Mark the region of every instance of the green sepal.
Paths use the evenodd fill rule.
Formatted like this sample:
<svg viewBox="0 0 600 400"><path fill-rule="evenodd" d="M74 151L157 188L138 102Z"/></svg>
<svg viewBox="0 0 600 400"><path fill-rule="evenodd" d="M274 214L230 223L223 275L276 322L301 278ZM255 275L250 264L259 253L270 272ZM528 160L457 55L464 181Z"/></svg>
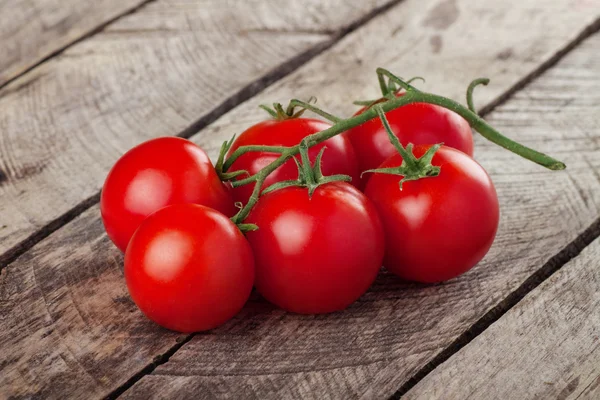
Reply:
<svg viewBox="0 0 600 400"><path fill-rule="evenodd" d="M324 146L319 152L314 162L311 166L309 161L308 167L299 162L296 157L292 157L298 169L298 179L294 180L288 180L275 183L269 186L261 191L261 196L279 189L290 187L302 187L308 189L309 197L311 197L319 186L329 183L340 181L350 182L352 179L350 176L341 174L324 176L321 169L322 157L326 147ZM302 142L300 146L301 155L304 160L308 160L308 147Z"/></svg>
<svg viewBox="0 0 600 400"><path fill-rule="evenodd" d="M258 225L246 223L240 223L242 224L237 224L237 226L243 234L244 233L251 231L255 231L259 229Z"/></svg>
<svg viewBox="0 0 600 400"><path fill-rule="evenodd" d="M262 104L258 106L260 108L267 112L272 118L276 119L278 118L278 114L268 105L264 104Z"/></svg>
<svg viewBox="0 0 600 400"><path fill-rule="evenodd" d="M412 159L412 166L403 159L401 166L394 167L365 170L361 175L361 178L364 173L378 173L402 176L402 178L399 182L400 190L402 190L403 183L407 181L412 181L424 178L438 176L442 169L438 166L433 166L431 163L433 157L442 144L436 144L429 148L420 158L416 158L412 151L413 147L411 143L406 147L406 151Z"/></svg>
<svg viewBox="0 0 600 400"><path fill-rule="evenodd" d="M222 169L225 157L227 153L230 149L231 148L236 137L236 134L234 134L231 139L222 143L219 153L219 155L215 168L220 169Z"/></svg>
<svg viewBox="0 0 600 400"><path fill-rule="evenodd" d="M416 77L413 77L408 80L407 81L408 84L410 84L416 80L420 80L424 83L426 83L426 80L422 77L418 76L414 76Z"/></svg>
<svg viewBox="0 0 600 400"><path fill-rule="evenodd" d="M226 178L227 174L223 170L223 166L226 154L231 148L235 140L236 136L235 133L229 141L224 141L221 146L215 169L221 180L224 181L228 180L231 178Z"/></svg>

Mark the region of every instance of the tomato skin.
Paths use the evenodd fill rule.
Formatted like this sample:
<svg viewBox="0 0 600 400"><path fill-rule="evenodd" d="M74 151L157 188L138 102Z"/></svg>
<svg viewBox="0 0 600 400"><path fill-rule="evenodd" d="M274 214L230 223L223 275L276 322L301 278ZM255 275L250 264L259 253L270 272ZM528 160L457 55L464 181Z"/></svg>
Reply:
<svg viewBox="0 0 600 400"><path fill-rule="evenodd" d="M314 314L327 313L344 309L364 294L375 279L380 269L384 251L383 231L374 205L354 187L346 183L337 182L319 186L310 199L306 188L293 187L277 190L262 196L246 221L259 225L259 230L246 233L254 251L256 268L256 288L267 300L288 311L304 314Z"/></svg>
<svg viewBox="0 0 600 400"><path fill-rule="evenodd" d="M467 121L456 113L440 106L426 103L411 103L386 113L386 117L393 131L403 146L410 144L417 145L442 143L447 146L455 148L473 157L473 137L471 128ZM379 118L374 118L350 130L346 134L351 141L355 149L360 171L377 168L380 164L397 152L390 142L386 131ZM365 188L370 174L364 174L359 188ZM366 109L362 107L355 115L363 113ZM403 96L402 92L397 96Z"/></svg>
<svg viewBox="0 0 600 400"><path fill-rule="evenodd" d="M117 161L107 176L102 192L100 204L102 219L108 235L118 248L124 252L131 237L137 228L147 216L168 205L184 203L195 203L213 208L230 216L236 213L230 189L221 182L207 155L199 146L185 139L174 137L162 137L145 142L128 151Z"/></svg>
<svg viewBox="0 0 600 400"><path fill-rule="evenodd" d="M295 118L286 120L269 120L261 122L244 131L235 141L228 154L231 155L237 148L247 145L291 146L298 145L303 138L331 127L329 123L314 119L304 118ZM326 146L322 159L322 171L324 175L344 174L351 176L353 183L358 184L360 177L355 152L348 138L343 135L338 135L309 149L309 159L314 161L320 150ZM278 158L279 154L264 152L251 152L245 154L234 162L228 172L239 170L246 170L251 174L255 174L267 165ZM298 178L298 171L294 160L289 160L268 176L263 185L264 188L274 183ZM233 189L235 201L246 204L254 188L254 184L249 184Z"/></svg>
<svg viewBox="0 0 600 400"><path fill-rule="evenodd" d="M208 330L220 325L238 313L247 300L252 289L254 277L254 262L250 246L241 232L226 216L210 208L193 204L178 204L161 209L147 218L141 225L132 238L125 255L125 279L132 299L147 317L165 328L185 333Z"/></svg>
<svg viewBox="0 0 600 400"><path fill-rule="evenodd" d="M488 174L475 160L457 150L442 145L434 156L431 164L442 167L439 176L404 182L401 191L399 187L400 175L373 174L366 187L365 194L375 203L384 226L386 241L386 251L384 265L388 270L406 280L428 283L441 282L455 277L467 271L483 258L493 243L499 221L499 204L494 186ZM382 164L380 168L400 166L402 158L395 154ZM413 154L420 157L430 146L417 146Z"/></svg>

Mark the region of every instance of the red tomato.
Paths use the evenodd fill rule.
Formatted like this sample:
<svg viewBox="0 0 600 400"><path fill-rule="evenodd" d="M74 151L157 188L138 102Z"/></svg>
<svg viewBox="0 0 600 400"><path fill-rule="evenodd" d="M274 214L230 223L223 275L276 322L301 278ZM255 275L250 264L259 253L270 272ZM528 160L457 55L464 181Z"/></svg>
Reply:
<svg viewBox="0 0 600 400"><path fill-rule="evenodd" d="M131 237L137 228L148 215L168 205L183 203L194 203L209 206L231 217L236 211L230 191L220 180L206 153L198 146L187 140L175 137L164 137L151 140L141 144L124 154L113 167L107 177L102 192L100 205L103 222L108 235L118 248L124 252Z"/></svg>
<svg viewBox="0 0 600 400"><path fill-rule="evenodd" d="M249 145L291 146L296 145L305 137L329 128L331 125L320 120L303 118L296 118L285 120L270 120L261 122L244 131L235 141L229 152L230 156L238 147ZM323 146L327 146L322 158L322 171L324 175L344 174L351 176L353 182L357 183L360 178L355 153L350 141L344 135L339 135L309 149L309 158L313 162ZM247 170L250 174L254 174L273 161L278 158L279 154L264 152L251 152L245 154L235 161L228 172L239 170ZM277 182L298 178L298 171L294 160L289 160L270 175L265 181L263 188ZM254 183L233 189L235 200L246 204L254 187Z"/></svg>
<svg viewBox="0 0 600 400"><path fill-rule="evenodd" d="M412 103L387 112L386 116L394 133L404 147L410 143L415 145L444 143L446 146L455 148L471 156L473 155L473 137L471 128L467 121L456 113L440 106L424 103ZM374 118L348 131L347 135L356 151L356 155L360 171L377 168L381 163L396 153L379 118ZM364 188L371 174L364 174L359 187ZM363 113L367 108L362 108L355 115Z"/></svg>
<svg viewBox="0 0 600 400"><path fill-rule="evenodd" d="M375 203L384 226L386 242L384 265L388 270L406 280L430 283L445 281L466 272L482 259L492 245L499 222L499 205L494 185L485 170L468 155L443 145L433 157L432 164L441 167L439 176L404 182L401 190L399 186L400 176L374 173L368 183L364 193ZM395 154L382 164L381 168L400 166L402 158ZM431 146L417 146L413 153L419 158Z"/></svg>
<svg viewBox="0 0 600 400"><path fill-rule="evenodd" d="M241 232L226 216L210 208L193 204L179 204L164 208L148 217L141 225L132 238L125 255L125 278L132 299L147 317L165 328L186 333L211 329L229 320L243 307L251 292L254 276L254 262L250 246Z"/></svg>
<svg viewBox="0 0 600 400"><path fill-rule="evenodd" d="M380 269L384 251L383 231L374 206L365 196L352 186L346 183L335 182L318 187L310 199L306 188L292 187L274 191L261 198L246 221L259 225L259 230L246 233L253 250L257 267L255 287L267 300L288 311L305 314L326 313L344 309L360 297L371 285Z"/></svg>

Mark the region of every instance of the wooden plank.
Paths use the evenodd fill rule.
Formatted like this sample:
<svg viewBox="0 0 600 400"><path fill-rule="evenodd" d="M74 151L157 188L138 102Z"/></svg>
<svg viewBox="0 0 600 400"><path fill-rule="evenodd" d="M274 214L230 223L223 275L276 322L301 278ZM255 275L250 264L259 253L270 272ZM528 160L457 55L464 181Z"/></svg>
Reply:
<svg viewBox="0 0 600 400"><path fill-rule="evenodd" d="M600 214L600 135L599 131L600 79L592 67L599 62L600 36L595 35L534 83L515 94L511 100L488 117L494 125L523 142L567 160L568 171L558 173L547 171L482 140L477 140L477 157L491 174L499 193L502 210L501 226L494 246L482 263L461 278L437 286L425 286L404 284L383 273L369 292L347 311L327 316L311 317L286 314L255 303L249 306L248 314L213 332L195 337L150 374L143 377L125 394L125 398L190 398L195 393L228 393L231 398L384 398L391 395L417 371L431 360L483 315L497 304L589 226ZM348 58L365 55L367 42L374 54L383 54L364 28L278 85L227 115L213 125L229 132L236 130L235 120L250 122L251 107L268 99L284 98L289 93L305 92L322 93L323 78L315 73L334 63L349 65ZM346 71L348 88L326 91L324 104L342 109L360 76ZM471 33L453 37L477 38L478 20L486 29L495 24L470 16ZM384 26L391 20L406 24L400 16L391 13L373 22L373 26ZM404 63L410 69L416 58L409 52L391 69L402 71ZM443 69L447 64L430 59L431 68L421 72L436 75L436 67ZM469 48L468 43L455 43L452 49ZM536 40L518 35L520 42L531 43ZM415 17L406 11L405 18L414 21ZM410 0L397 8L411 6ZM414 39L405 31L409 43ZM369 63L370 53L362 59ZM460 52L453 56L464 59Z"/></svg>
<svg viewBox="0 0 600 400"><path fill-rule="evenodd" d="M70 48L56 58L18 79L0 91L0 227L0 263L18 252L41 227L59 224L64 215L83 201L97 194L110 167L122 153L137 144L152 137L178 134L187 129L192 131L234 105L238 96L245 97L296 64L281 65L295 58L297 63L337 37L354 22L384 5L386 0L372 0L353 4L340 0L331 1L307 0L292 2L283 6L276 0L241 2L234 7L219 0L159 0L109 26L101 33Z"/></svg>
<svg viewBox="0 0 600 400"><path fill-rule="evenodd" d="M244 86L294 56L329 42L354 22L385 5L383 0L375 0L352 5L340 0L324 3L308 0L276 8L276 1L258 1L238 4L234 9L218 1L159 1L107 28L104 32L76 46L0 91L0 235L0 247L3 251L98 190L111 163L128 147L151 136L178 133ZM0 390L0 397L36 395L45 398L105 396L153 361L153 357L171 348L181 338L158 328L141 318L122 284L121 257L105 237L96 207L10 266L0 268ZM105 300L95 299L94 290L101 290ZM29 206L19 202L30 196ZM44 192L55 200L45 199Z"/></svg>
<svg viewBox="0 0 600 400"><path fill-rule="evenodd" d="M175 333L170 333L141 318L137 309L130 299L123 283L122 257L104 235L96 207L76 219L69 230L62 230L27 253L16 264L5 269L0 276L0 340L2 351L0 357L0 398L83 398L102 397L139 370L167 348L176 344L178 337ZM102 257L89 257L93 253ZM100 299L96 293L103 292Z"/></svg>
<svg viewBox="0 0 600 400"><path fill-rule="evenodd" d="M568 184L567 199L560 202L552 184L569 182L567 173L560 175L540 171L537 167L490 149L491 160L503 159L519 167L523 186L537 183L544 196L536 205L547 208L542 215L539 209L522 205L537 195L533 191L517 192L508 181L500 184L504 209L503 231L488 261L465 277L445 285L424 288L403 284L383 274L369 293L347 312L322 317L303 317L284 314L255 298L235 320L217 331L197 337L182 348L196 365L188 377L175 378L176 372L160 368L155 372L169 375L148 375L129 394L152 392L146 385L150 380L164 379L165 389L173 393L180 384L217 393L231 389L231 396L297 394L318 396L324 391L343 394L360 393L372 386L384 393L392 393L405 378L501 297L503 293L537 266L565 241L579 233L594 210L588 210ZM102 233L96 206L77 219L58 231L2 271L0 286L0 315L12 315L0 320L0 346L10 350L0 353L0 395L16 393L24 396L41 391L49 397L107 394L150 363L153 357L172 349L174 336L149 324L127 299L120 268L121 258ZM326 61L345 68L341 75L373 81L371 66L368 78L352 55L363 55L363 63L377 64L376 57L385 57L384 64L397 71L410 64L413 53L407 52L393 61L372 38L386 26L404 26L407 42L418 35L426 18L440 13L440 1L431 3L423 15L423 2L407 0L292 76L261 97L234 112L248 124L258 117L254 106L267 99L283 99L304 84L320 95L325 84L337 86L337 95L329 92L329 104L342 110L353 88L346 82L330 80L341 73L325 75L322 69ZM536 43L540 63L572 39L591 16L565 2L562 9L549 7L535 10L543 14L538 25L529 23L513 45L519 49L522 43ZM508 15L506 23L514 22L511 2L494 5L495 24L481 19L488 11L471 6L467 7L477 14L466 14L467 2L457 5L466 21L458 21L444 33L458 40L467 34L476 40L491 41L483 34L492 25L499 36L504 30L501 15ZM515 83L536 64L521 64L518 57L506 66L505 82ZM523 252L527 240L537 249L515 267L510 260ZM558 223L540 239L538 226L547 227L544 218L556 215ZM438 52L449 59L463 57L470 47L456 45L457 52ZM426 75L443 76L432 52ZM505 275L489 272L492 264L495 272L513 269L515 282L507 281ZM234 131L222 124L218 136L215 141L228 137ZM521 232L517 243L506 227L508 222ZM55 281L33 280L45 270ZM495 52L489 52L488 67L496 66ZM539 145L536 130L528 139L531 145ZM178 351L165 366L177 367ZM566 204L573 209L568 217L559 212ZM600 184L590 183L589 193L600 191ZM496 288L495 296L488 296L485 285ZM456 315L446 315L449 306L457 307ZM556 25L557 36L548 36L547 31ZM196 140L210 145L203 132ZM452 86L455 94L467 79ZM507 259L498 249L507 246ZM231 351L240 356L237 361L231 358ZM76 251L66 262L64 255ZM125 314L115 302L131 312ZM471 287L468 298L462 291ZM527 217L536 221L528 226ZM564 233L556 227L566 225ZM141 338L132 342L131 335ZM192 345L197 351L187 352Z"/></svg>
<svg viewBox="0 0 600 400"><path fill-rule="evenodd" d="M148 0L101 0L97 1L59 0L0 0L0 88L4 84L51 55L103 26L121 15L133 11Z"/></svg>
<svg viewBox="0 0 600 400"><path fill-rule="evenodd" d="M600 399L600 274L600 239L597 239L577 257L568 263L482 334L440 366L406 394L406 399L579 399Z"/></svg>

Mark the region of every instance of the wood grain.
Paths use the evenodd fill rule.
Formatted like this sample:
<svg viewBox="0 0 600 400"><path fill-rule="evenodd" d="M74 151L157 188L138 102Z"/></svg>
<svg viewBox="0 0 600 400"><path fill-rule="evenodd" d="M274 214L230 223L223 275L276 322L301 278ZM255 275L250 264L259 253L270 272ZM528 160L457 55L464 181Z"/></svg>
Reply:
<svg viewBox="0 0 600 400"><path fill-rule="evenodd" d="M405 395L406 399L579 399L596 399L600 397L600 266L600 240L596 240L577 257L568 263L482 334L440 366Z"/></svg>
<svg viewBox="0 0 600 400"><path fill-rule="evenodd" d="M466 276L444 285L425 287L404 284L384 273L369 292L348 311L327 316L305 317L286 314L254 297L241 314L223 328L197 337L125 394L130 397L211 397L228 394L234 398L369 396L374 397L392 393L411 374L567 242L577 235L599 211L580 197L571 179L584 183L589 197L599 195L600 184L580 158L567 173L554 174L484 144L479 154L496 179L503 207L502 230L488 259ZM59 230L2 271L0 289L0 347L9 350L0 352L0 396L42 394L46 397L90 397L108 394L174 346L175 335L152 326L128 301L120 267L122 260L103 234L96 206ZM357 86L359 81L374 83L371 68L380 63L396 70L408 69L424 49L407 46L424 31L424 21L435 20L448 3L435 1L425 7L422 1L406 0L252 101L243 105L194 139L211 146L257 118L255 106L264 100L285 100L292 93L325 95L328 109L346 110L349 97L374 94ZM504 39L503 20L514 29L513 3L489 4L486 9L456 2L460 17L442 33L442 22L429 22L430 28L454 43L451 51L427 54L428 63L423 62L423 74L438 77L446 94L458 92L478 70L463 72L464 79L443 67L464 58L472 49L459 40L472 39L476 48L489 49L484 62L464 65L485 69L486 65L504 77L482 104L497 96L574 38L594 13L580 11L569 2L529 8L546 16L523 24L518 38L512 36L516 54L536 47L537 62L518 57L497 70L496 53L487 47L497 39L485 34L491 26ZM67 176L77 184L65 184L62 194L67 202L90 184L77 180L80 173L92 181L103 169L90 158L84 163L71 152L75 142L83 152L118 153L112 146L126 148L128 137L118 138L116 131L111 139L99 143L71 137L43 173L55 172L66 165L77 165ZM164 122L152 113L172 115L173 109L157 107L135 119L132 115L147 109L145 99L105 112L135 128L135 132L157 132ZM542 150L555 150L545 145L559 135L568 138L572 131L541 125L525 118L522 126L500 126ZM588 161L598 166L597 152L593 153L595 134L557 155L570 155L582 149ZM172 93L161 79L157 66L156 91L144 93L154 101ZM397 29L398 52L385 51L379 37L385 38ZM71 115L74 121L99 124L96 133L103 139L102 117L79 120ZM172 99L182 113L193 114L188 101ZM129 93L138 89L132 84L120 90ZM449 62L433 62L443 54ZM439 78L452 73L457 80ZM29 94L35 100L39 88ZM61 84L74 84L62 77ZM106 99L115 94L103 91ZM551 26L556 36L547 34ZM51 191L50 183L42 190ZM495 16L486 22L485 15Z"/></svg>
<svg viewBox="0 0 600 400"><path fill-rule="evenodd" d="M237 2L182 0L159 0L109 26L102 32L70 48L59 56L13 82L0 91L0 224L0 262L38 231L58 220L83 201L97 194L110 167L122 153L137 144L152 137L177 134L203 123L202 117L232 107L242 88L247 94L260 90L282 64L326 44L348 26L384 4L385 0L372 0L353 4L340 0L331 1L307 0L291 2L284 7L276 0Z"/></svg>
<svg viewBox="0 0 600 400"><path fill-rule="evenodd" d="M567 171L557 173L544 170L481 140L477 140L477 157L491 174L499 194L502 209L501 224L495 244L485 259L474 269L460 278L437 286L406 285L387 274L382 274L369 292L347 311L327 316L310 317L287 314L256 303L249 305L246 316L208 334L195 337L149 375L144 377L125 393L125 398L192 398L196 393L218 394L227 392L231 398L383 398L392 394L418 370L444 349L484 314L502 300L589 226L600 214L600 132L600 118L596 110L600 105L600 78L592 67L599 62L600 36L596 35L533 83L517 93L505 104L489 116L489 120L502 131L536 148L552 153L568 163ZM351 36L343 44L312 62L275 88L249 102L254 103L311 85L311 68L319 69L333 59L342 59L341 54L354 54ZM237 109L221 119L232 121ZM218 121L215 125L226 129L228 122ZM346 99L349 95L342 91L338 98Z"/></svg>
<svg viewBox="0 0 600 400"><path fill-rule="evenodd" d="M122 256L104 235L102 225L97 217L98 209L93 208L73 221L69 230L62 230L49 240L42 242L0 274L0 342L3 350L0 356L0 398L66 398L96 398L107 394L113 387L152 361L153 357L176 343L178 336L164 330L140 316L135 304L129 299L122 272Z"/></svg>
<svg viewBox="0 0 600 400"><path fill-rule="evenodd" d="M125 13L130 12L148 0L102 0L92 1L64 0L0 0L0 87L10 80L22 73L47 57Z"/></svg>

